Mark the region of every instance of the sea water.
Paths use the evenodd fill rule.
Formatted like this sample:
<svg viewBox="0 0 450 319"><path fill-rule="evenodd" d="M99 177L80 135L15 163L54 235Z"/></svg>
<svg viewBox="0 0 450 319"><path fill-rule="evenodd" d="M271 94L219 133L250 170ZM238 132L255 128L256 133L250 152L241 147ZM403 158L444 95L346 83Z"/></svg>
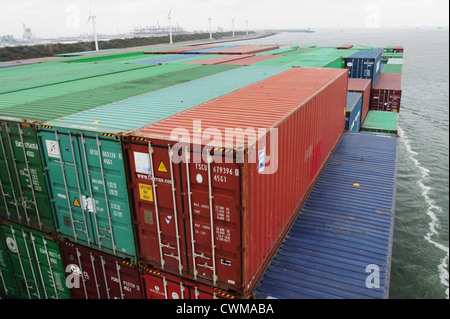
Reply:
<svg viewBox="0 0 450 319"><path fill-rule="evenodd" d="M381 47L399 45L404 46L403 85L399 127L398 171L394 234L390 288L390 299L420 298L435 299L449 298L449 274L448 270L449 258L449 29L425 27L420 28L404 27L405 28L317 29L314 33L284 32L266 38L228 43L239 45L277 44L283 47L313 45L334 47L347 44Z"/></svg>

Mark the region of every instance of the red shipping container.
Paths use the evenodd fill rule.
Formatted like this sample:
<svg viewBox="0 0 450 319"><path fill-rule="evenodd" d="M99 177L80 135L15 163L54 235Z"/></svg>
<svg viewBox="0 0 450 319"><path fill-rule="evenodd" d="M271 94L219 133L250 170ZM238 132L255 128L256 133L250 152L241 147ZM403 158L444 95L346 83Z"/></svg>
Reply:
<svg viewBox="0 0 450 319"><path fill-rule="evenodd" d="M145 299L235 299L235 295L230 295L229 293L198 282L191 281L181 277L157 270L141 269L141 280Z"/></svg>
<svg viewBox="0 0 450 319"><path fill-rule="evenodd" d="M133 133L126 140L124 148L129 167L131 201L136 212L138 256L141 261L159 269L227 291L240 297L247 296L287 230L326 162L338 143L344 131L348 78L348 70L342 69L294 68L196 107Z"/></svg>
<svg viewBox="0 0 450 319"><path fill-rule="evenodd" d="M388 111L400 112L400 107L402 91L402 74L390 73L381 73L378 79L372 89L372 101L370 110Z"/></svg>
<svg viewBox="0 0 450 319"><path fill-rule="evenodd" d="M256 63L265 61L279 57L281 57L281 55L261 55L257 56L252 56L242 59L230 61L223 63L220 64L235 65L242 65L242 66L255 64Z"/></svg>
<svg viewBox="0 0 450 319"><path fill-rule="evenodd" d="M354 45L344 45L337 47L337 49L349 49L353 48Z"/></svg>
<svg viewBox="0 0 450 319"><path fill-rule="evenodd" d="M393 52L396 53L404 53L404 47L402 46L395 46Z"/></svg>
<svg viewBox="0 0 450 319"><path fill-rule="evenodd" d="M355 79L349 78L348 86L348 90L349 92L353 92L362 93L363 95L362 113L361 116L361 124L363 123L366 116L369 110L371 101L371 80L369 79Z"/></svg>
<svg viewBox="0 0 450 319"><path fill-rule="evenodd" d="M67 278L71 283L79 285L70 288L71 296L74 299L142 299L143 297L139 273L136 266L129 263L129 262L84 246L79 245L68 242L60 244L62 259L66 268Z"/></svg>
<svg viewBox="0 0 450 319"><path fill-rule="evenodd" d="M249 55L245 54L247 55L226 55L210 58L206 57L205 59L197 61L187 62L187 64L200 64L204 65L217 64L227 64L232 61L244 59L252 56L253 55Z"/></svg>
<svg viewBox="0 0 450 319"><path fill-rule="evenodd" d="M161 49L163 50L151 51L145 52L145 54L180 54L184 52L188 52L193 51L207 49L220 48L220 46L212 46L200 45L196 45L194 46L189 46L177 48Z"/></svg>

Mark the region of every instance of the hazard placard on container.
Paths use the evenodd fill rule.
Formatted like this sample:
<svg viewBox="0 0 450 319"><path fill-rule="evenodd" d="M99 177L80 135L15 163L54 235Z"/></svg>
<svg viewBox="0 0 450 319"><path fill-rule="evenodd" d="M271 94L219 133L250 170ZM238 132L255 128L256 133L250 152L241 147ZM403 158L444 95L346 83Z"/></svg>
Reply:
<svg viewBox="0 0 450 319"><path fill-rule="evenodd" d="M73 204L73 206L80 207L81 207L80 203L77 198L75 198Z"/></svg>
<svg viewBox="0 0 450 319"><path fill-rule="evenodd" d="M139 184L139 187L140 199L153 202L153 195L152 186L144 184Z"/></svg>
<svg viewBox="0 0 450 319"><path fill-rule="evenodd" d="M163 162L164 161L161 161L158 168L158 172L162 172L167 173L168 171Z"/></svg>

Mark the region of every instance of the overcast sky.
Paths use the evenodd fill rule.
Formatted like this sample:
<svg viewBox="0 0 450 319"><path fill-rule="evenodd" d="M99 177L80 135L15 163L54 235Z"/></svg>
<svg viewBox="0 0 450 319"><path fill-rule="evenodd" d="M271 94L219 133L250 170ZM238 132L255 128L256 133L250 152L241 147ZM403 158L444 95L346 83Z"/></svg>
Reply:
<svg viewBox="0 0 450 319"><path fill-rule="evenodd" d="M98 33L113 34L130 32L134 27L152 25L168 25L167 15L172 6L172 25L178 24L189 30L208 30L208 18L212 18L212 28L215 32L219 26L228 31L232 28L231 17L235 17L235 30L245 30L245 20L248 19L249 29L282 28L309 28L332 27L338 28L357 27L373 27L430 26L449 26L449 0L443 0L164 0L92 0L92 13L97 16ZM37 37L77 36L85 32L92 33L92 24L86 25L89 15L90 0L0 0L0 35L11 34L17 38L22 37L24 22Z"/></svg>

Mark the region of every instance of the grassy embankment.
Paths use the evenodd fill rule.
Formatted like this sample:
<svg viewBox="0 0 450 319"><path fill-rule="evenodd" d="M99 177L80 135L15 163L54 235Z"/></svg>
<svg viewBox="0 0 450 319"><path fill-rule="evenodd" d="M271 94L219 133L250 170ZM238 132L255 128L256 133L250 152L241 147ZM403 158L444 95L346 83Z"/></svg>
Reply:
<svg viewBox="0 0 450 319"><path fill-rule="evenodd" d="M58 43L34 45L26 45L11 47L6 47L0 48L0 61L9 61L35 58L48 57L58 54L77 52L91 51L95 50L95 45L93 41L89 42L81 42L66 44L62 43ZM114 39L106 41L99 41L99 50L126 48L153 45L169 43L169 36L164 36L162 37L138 37L126 39ZM196 34L173 35L173 43L188 41L209 39L209 33L200 33ZM213 33L212 35L214 39L218 39L231 36L231 32L225 32L223 33ZM246 34L244 32L234 32L237 36Z"/></svg>

